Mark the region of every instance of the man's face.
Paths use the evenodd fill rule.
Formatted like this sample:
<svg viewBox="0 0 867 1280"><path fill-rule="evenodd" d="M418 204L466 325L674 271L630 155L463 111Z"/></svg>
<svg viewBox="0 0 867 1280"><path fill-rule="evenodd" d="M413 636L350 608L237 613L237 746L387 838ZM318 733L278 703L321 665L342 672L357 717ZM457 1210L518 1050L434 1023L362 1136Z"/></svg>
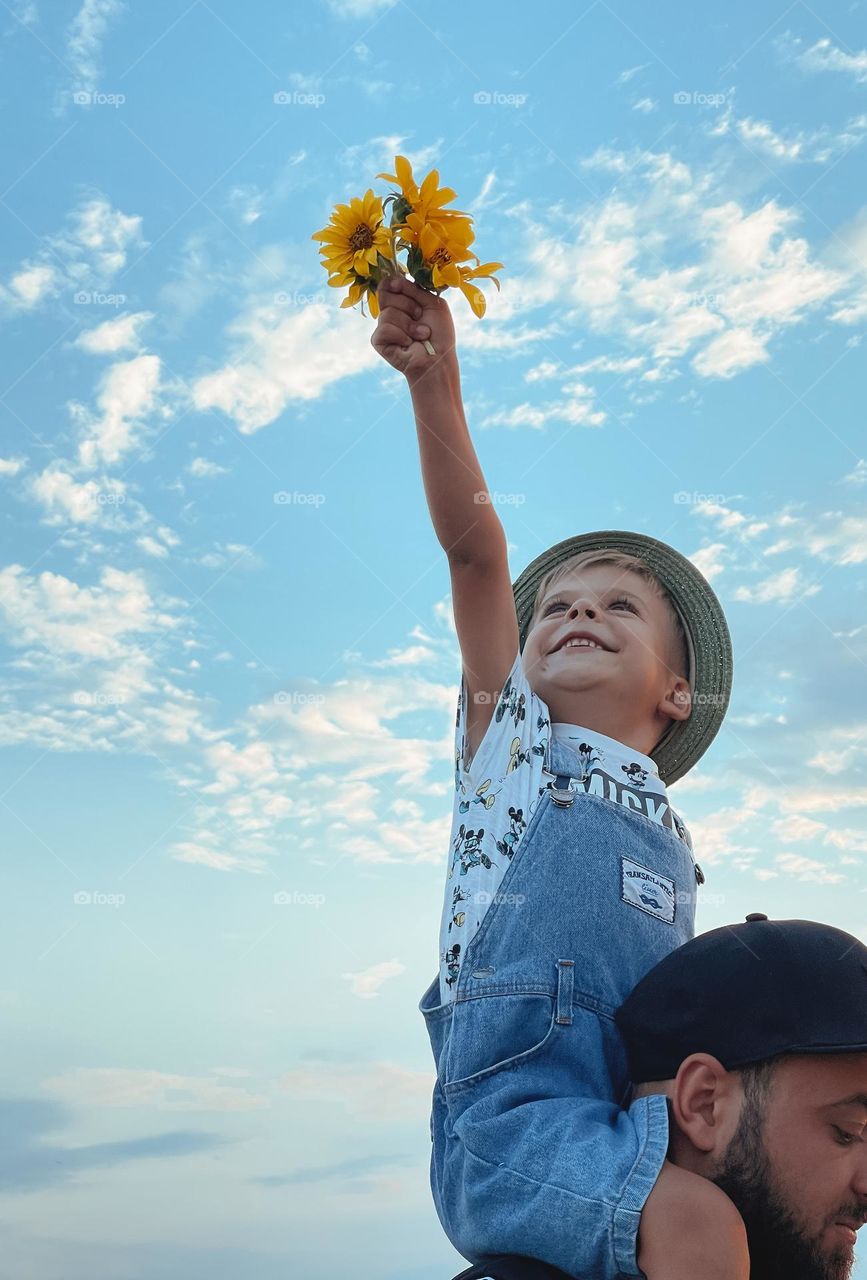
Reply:
<svg viewBox="0 0 867 1280"><path fill-rule="evenodd" d="M733 1200L746 1223L751 1261L751 1280L849 1280L854 1262L854 1237L838 1223L843 1219L860 1226L867 1220L867 1054L843 1055L796 1055L779 1060L763 1121L744 1103L737 1129L715 1172L708 1174ZM842 1104L842 1100L857 1094L861 1100Z"/></svg>
<svg viewBox="0 0 867 1280"><path fill-rule="evenodd" d="M595 564L574 570L550 588L539 603L535 622L529 632L523 650L523 663L531 688L549 707L553 721L582 724L649 752L665 729L674 710L678 719L685 718L689 708L689 682L668 667L671 626L664 601L640 575L610 564ZM563 638L575 629L594 637L600 647L562 647ZM679 697L676 704L661 708L660 704L677 685Z"/></svg>

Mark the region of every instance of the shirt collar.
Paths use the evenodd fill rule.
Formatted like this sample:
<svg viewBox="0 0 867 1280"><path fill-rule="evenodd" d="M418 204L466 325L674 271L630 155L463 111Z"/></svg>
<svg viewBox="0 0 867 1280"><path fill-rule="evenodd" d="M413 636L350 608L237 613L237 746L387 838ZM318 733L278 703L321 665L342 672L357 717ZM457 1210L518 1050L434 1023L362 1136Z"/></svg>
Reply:
<svg viewBox="0 0 867 1280"><path fill-rule="evenodd" d="M614 768L619 775L621 764L627 767L634 762L647 772L647 781L645 785L650 789L664 791L665 787L659 775L657 765L651 757L613 738L594 730L573 723L555 722L551 724L551 731L556 739L577 750L578 743L585 742L597 748L609 772Z"/></svg>

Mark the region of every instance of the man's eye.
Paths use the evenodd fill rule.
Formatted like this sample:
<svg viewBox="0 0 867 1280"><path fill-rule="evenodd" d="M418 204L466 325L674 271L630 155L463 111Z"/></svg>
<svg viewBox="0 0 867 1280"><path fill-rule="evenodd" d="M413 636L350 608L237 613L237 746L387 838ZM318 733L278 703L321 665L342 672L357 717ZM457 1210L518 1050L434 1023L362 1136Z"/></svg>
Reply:
<svg viewBox="0 0 867 1280"><path fill-rule="evenodd" d="M858 1135L853 1135L841 1130L836 1126L832 1126L839 1137L837 1139L839 1145L850 1146L857 1142L862 1141Z"/></svg>

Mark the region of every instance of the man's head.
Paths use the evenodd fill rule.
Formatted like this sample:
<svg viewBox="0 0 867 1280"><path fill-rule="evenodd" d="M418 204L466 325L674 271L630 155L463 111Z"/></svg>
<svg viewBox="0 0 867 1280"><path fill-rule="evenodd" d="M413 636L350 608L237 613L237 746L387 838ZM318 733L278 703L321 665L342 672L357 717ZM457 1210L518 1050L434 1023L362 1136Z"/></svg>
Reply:
<svg viewBox="0 0 867 1280"><path fill-rule="evenodd" d="M674 1163L711 1179L729 1195L746 1223L751 1261L751 1280L849 1280L854 1260L852 1238L839 1223L846 1220L856 1228L867 1220L867 1052L845 1054L786 1054L728 1072L712 1054L693 1053L683 1060L674 1079L642 1083L633 1088L633 1098L648 1093L664 1093L669 1098L670 1136L668 1158Z"/></svg>
<svg viewBox="0 0 867 1280"><path fill-rule="evenodd" d="M547 703L553 722L576 723L614 738L646 754L650 754L672 720L687 720L691 707L688 652L682 624L665 589L643 561L633 556L611 551L597 551L573 556L541 579L522 655L530 688ZM596 639L598 647L564 647L563 640L576 630Z"/></svg>

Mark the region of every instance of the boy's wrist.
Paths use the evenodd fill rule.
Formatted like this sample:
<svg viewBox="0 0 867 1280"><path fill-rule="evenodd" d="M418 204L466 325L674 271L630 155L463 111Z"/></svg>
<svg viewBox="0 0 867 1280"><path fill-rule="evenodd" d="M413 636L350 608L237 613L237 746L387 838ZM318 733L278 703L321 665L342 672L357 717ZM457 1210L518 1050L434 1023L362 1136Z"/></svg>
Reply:
<svg viewBox="0 0 867 1280"><path fill-rule="evenodd" d="M441 357L431 357L431 366L414 373L407 373L407 382L412 396L423 396L427 391L441 396L444 389L451 391L460 391L460 373L457 357L453 352Z"/></svg>

